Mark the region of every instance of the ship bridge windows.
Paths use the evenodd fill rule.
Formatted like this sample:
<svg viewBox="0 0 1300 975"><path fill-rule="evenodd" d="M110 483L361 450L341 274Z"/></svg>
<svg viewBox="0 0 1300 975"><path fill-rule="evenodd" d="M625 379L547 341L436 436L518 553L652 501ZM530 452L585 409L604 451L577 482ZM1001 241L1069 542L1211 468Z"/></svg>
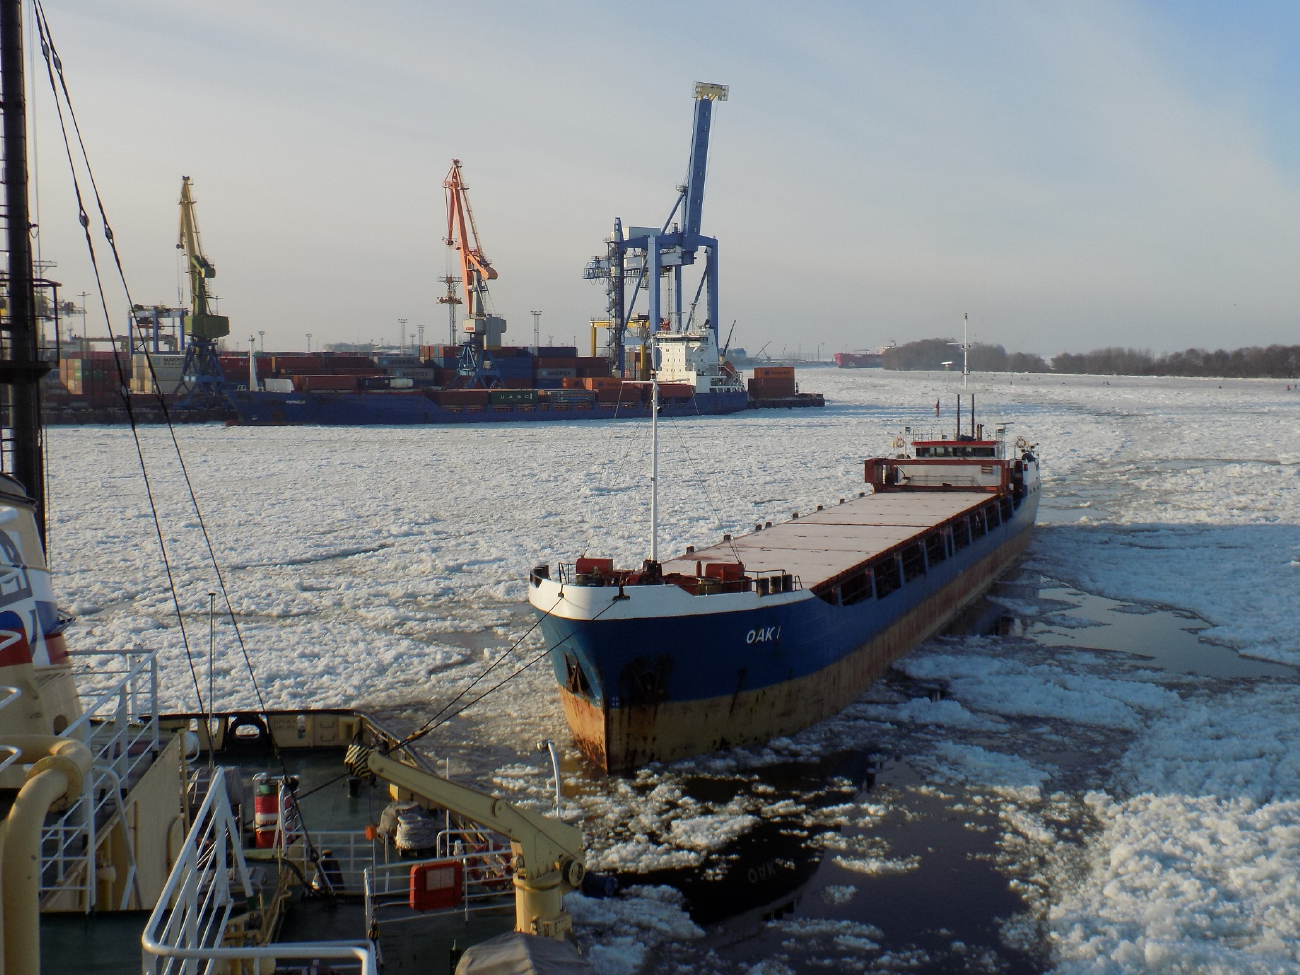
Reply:
<svg viewBox="0 0 1300 975"><path fill-rule="evenodd" d="M914 454L917 459L955 458L959 459L982 458L996 458L996 445L970 445L958 443L945 443L943 444L915 445Z"/></svg>

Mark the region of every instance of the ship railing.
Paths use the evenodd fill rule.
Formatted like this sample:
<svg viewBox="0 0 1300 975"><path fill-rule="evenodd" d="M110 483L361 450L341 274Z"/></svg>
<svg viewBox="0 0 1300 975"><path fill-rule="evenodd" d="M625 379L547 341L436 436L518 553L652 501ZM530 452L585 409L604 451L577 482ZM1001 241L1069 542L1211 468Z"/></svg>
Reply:
<svg viewBox="0 0 1300 975"><path fill-rule="evenodd" d="M282 855L296 864L305 876L316 875L312 883L319 889L328 887L333 894L361 894L364 884L364 872L379 863L381 846L386 851L384 844L364 830L314 830L310 832L311 852L301 835L282 849Z"/></svg>
<svg viewBox="0 0 1300 975"><path fill-rule="evenodd" d="M510 846L480 830L445 830L438 835L438 856L428 859L387 862L365 870L365 913L368 930L374 930L377 924L461 913L468 918L469 912L496 909L514 897L512 857ZM418 883L421 867L454 867L458 865L460 874L459 889L446 889L445 906L419 911L412 909L412 881Z"/></svg>
<svg viewBox="0 0 1300 975"><path fill-rule="evenodd" d="M138 650L80 650L69 655L81 686L98 685L82 702L84 712L59 735L80 741L90 749L93 761L90 773L84 778L82 795L65 812L42 829L41 897L56 891L74 897L86 913L95 907L97 898L96 857L98 838L116 816L125 819L124 796L155 760L161 748L157 705L158 683L157 651ZM123 904L113 906L124 910L134 885L135 861L129 828L126 835L129 864ZM93 664L107 658L119 658L119 664L100 667Z"/></svg>
<svg viewBox="0 0 1300 975"><path fill-rule="evenodd" d="M379 975L375 948L369 941L281 942L260 945L257 933L234 933L246 931L237 914L259 914L260 891L252 883L242 849L240 824L234 816L227 793L225 769L218 768L142 935L142 970L145 975L209 975L228 970L261 970L260 959L272 960L270 967L287 959L329 960L335 970L357 970L363 975ZM247 968L236 967L232 962L251 962ZM247 937L252 943L231 944Z"/></svg>

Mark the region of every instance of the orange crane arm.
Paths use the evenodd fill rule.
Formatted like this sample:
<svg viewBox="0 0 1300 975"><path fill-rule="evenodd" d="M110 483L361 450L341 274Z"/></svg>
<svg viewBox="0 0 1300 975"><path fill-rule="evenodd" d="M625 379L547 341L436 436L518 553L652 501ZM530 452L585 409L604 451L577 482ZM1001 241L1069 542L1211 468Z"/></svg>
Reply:
<svg viewBox="0 0 1300 975"><path fill-rule="evenodd" d="M486 294L486 281L497 279L498 274L482 251L468 198L468 187L464 184L459 159L453 159L451 168L444 182L447 201L447 243L459 252L467 302L466 313L472 318L485 311L480 305L482 296Z"/></svg>

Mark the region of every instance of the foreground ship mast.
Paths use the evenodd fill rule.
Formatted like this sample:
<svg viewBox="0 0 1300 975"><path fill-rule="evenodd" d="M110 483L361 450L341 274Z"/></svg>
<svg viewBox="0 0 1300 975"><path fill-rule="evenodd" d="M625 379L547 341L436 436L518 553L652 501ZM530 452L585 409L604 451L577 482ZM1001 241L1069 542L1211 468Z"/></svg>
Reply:
<svg viewBox="0 0 1300 975"><path fill-rule="evenodd" d="M7 265L7 283L2 323L3 343L0 347L0 385L4 388L8 406L4 433L3 470L17 479L33 500L36 526L43 545L46 531L45 479L39 386L42 377L52 368L40 359L31 247L26 149L26 115L21 0L0 1L0 97L3 101L4 164Z"/></svg>

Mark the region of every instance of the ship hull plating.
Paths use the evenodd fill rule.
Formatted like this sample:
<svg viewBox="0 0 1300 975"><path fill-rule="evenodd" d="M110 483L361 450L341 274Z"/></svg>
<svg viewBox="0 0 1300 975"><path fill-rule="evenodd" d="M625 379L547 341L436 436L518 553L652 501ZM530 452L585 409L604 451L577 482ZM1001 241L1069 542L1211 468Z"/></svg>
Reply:
<svg viewBox="0 0 1300 975"><path fill-rule="evenodd" d="M842 710L914 646L940 630L1017 559L1031 539L1039 495L1033 490L1009 520L961 552L936 565L886 597L846 606L833 605L806 591L769 598L756 607L649 618L614 618L628 611L618 604L590 619L565 618L548 602L551 592L534 594L567 718L578 747L594 762L610 772L768 740L799 730ZM682 593L686 600L742 603L740 596L692 596ZM667 587L628 587L630 607L641 589L677 590Z"/></svg>
<svg viewBox="0 0 1300 975"><path fill-rule="evenodd" d="M226 394L243 425L433 425L496 422L534 422L649 417L649 403L549 403L443 407L421 391L329 392L282 393L238 391ZM682 399L663 400L660 415L681 416L720 415L743 411L749 403L746 391L709 392Z"/></svg>

